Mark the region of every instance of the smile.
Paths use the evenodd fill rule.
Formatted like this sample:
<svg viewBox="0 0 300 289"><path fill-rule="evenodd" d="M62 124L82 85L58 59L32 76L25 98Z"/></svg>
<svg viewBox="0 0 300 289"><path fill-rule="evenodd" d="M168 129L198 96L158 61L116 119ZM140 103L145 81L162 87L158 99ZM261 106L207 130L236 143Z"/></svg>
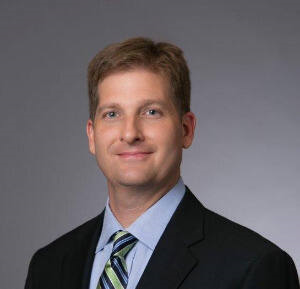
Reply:
<svg viewBox="0 0 300 289"><path fill-rule="evenodd" d="M123 154L118 154L118 155L121 159L130 160L142 160L148 157L152 153L121 153Z"/></svg>

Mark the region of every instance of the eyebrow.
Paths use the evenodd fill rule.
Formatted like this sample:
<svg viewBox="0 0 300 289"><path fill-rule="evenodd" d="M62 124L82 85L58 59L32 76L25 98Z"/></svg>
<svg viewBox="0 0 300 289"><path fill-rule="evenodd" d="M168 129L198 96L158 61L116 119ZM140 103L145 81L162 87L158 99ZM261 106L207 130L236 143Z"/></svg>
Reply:
<svg viewBox="0 0 300 289"><path fill-rule="evenodd" d="M142 101L140 105L142 107L144 107L152 105L159 105L166 108L167 106L165 102L163 101L157 100L153 100L149 99L149 100ZM106 109L113 108L119 108L121 107L120 104L113 102L111 103L109 103L102 106L99 106L97 110L97 113L100 113Z"/></svg>

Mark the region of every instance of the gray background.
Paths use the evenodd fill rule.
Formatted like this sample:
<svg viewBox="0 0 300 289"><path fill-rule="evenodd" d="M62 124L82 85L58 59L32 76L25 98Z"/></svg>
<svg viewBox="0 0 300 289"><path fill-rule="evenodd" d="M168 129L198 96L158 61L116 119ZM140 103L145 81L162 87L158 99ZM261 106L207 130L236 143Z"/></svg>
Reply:
<svg viewBox="0 0 300 289"><path fill-rule="evenodd" d="M86 1L0 1L1 46L0 61L1 180L0 184L1 200L0 204L1 234L0 245L1 267L0 276L1 288L23 288L28 264L34 251L102 211L106 198L106 182L88 151L85 129L88 112L86 77L87 63L96 52L108 44L135 36L146 36L175 43L183 49L191 69L192 87L192 108L198 118L196 137L191 149L184 151L182 175L185 182L205 206L258 232L277 244L291 255L300 271L300 248L299 243L300 209L300 128L300 56L300 1L279 1L255 0L249 1L216 0L181 1L102 0Z"/></svg>

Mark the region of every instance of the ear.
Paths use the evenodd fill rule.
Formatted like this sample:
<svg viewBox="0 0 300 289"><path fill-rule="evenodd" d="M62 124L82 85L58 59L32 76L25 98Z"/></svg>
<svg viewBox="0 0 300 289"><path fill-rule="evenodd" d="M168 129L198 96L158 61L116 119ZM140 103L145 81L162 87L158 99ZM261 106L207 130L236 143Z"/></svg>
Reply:
<svg viewBox="0 0 300 289"><path fill-rule="evenodd" d="M88 138L89 146L89 150L91 154L95 155L95 148L94 131L94 124L92 120L90 118L87 122L86 129L87 136Z"/></svg>
<svg viewBox="0 0 300 289"><path fill-rule="evenodd" d="M183 139L183 148L187 149L192 144L194 137L195 130L196 124L196 117L192 111L185 113L182 118Z"/></svg>

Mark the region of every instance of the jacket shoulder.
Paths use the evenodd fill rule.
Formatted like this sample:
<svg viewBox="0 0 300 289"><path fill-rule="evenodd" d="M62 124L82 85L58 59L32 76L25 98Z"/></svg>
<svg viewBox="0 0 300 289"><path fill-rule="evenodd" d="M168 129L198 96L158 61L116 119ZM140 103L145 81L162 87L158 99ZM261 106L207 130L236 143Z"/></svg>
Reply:
<svg viewBox="0 0 300 289"><path fill-rule="evenodd" d="M101 214L89 220L77 227L66 233L62 235L45 246L39 249L34 255L47 255L52 256L59 255L73 249L76 245L88 240L91 240L96 230L102 226L103 212Z"/></svg>
<svg viewBox="0 0 300 289"><path fill-rule="evenodd" d="M76 274L82 274L84 261L89 253L90 246L97 236L101 229L103 217L103 211L101 214L88 221L65 234L56 239L49 244L36 251L30 261L25 287L26 289L39 288L58 288L59 286L62 267L65 262L68 262L67 268L75 268Z"/></svg>
<svg viewBox="0 0 300 289"><path fill-rule="evenodd" d="M292 258L283 250L275 244L258 233L221 215L206 208L202 205L194 195L190 194L186 201L182 211L189 223L185 222L186 226L193 224L190 228L200 236L197 242L193 242L189 248L191 253L198 263L189 277L186 288L191 288L200 278L202 283L212 285L210 288L293 288L299 288L296 268ZM288 281L292 286L287 286ZM191 233L192 237L196 233ZM191 210L192 214L188 214Z"/></svg>
<svg viewBox="0 0 300 289"><path fill-rule="evenodd" d="M248 258L252 259L265 254L269 252L283 252L281 248L274 243L258 233L247 227L237 223L221 215L206 208L204 208L205 220L205 226L206 238L211 242L221 248L225 249L235 255L247 255Z"/></svg>

